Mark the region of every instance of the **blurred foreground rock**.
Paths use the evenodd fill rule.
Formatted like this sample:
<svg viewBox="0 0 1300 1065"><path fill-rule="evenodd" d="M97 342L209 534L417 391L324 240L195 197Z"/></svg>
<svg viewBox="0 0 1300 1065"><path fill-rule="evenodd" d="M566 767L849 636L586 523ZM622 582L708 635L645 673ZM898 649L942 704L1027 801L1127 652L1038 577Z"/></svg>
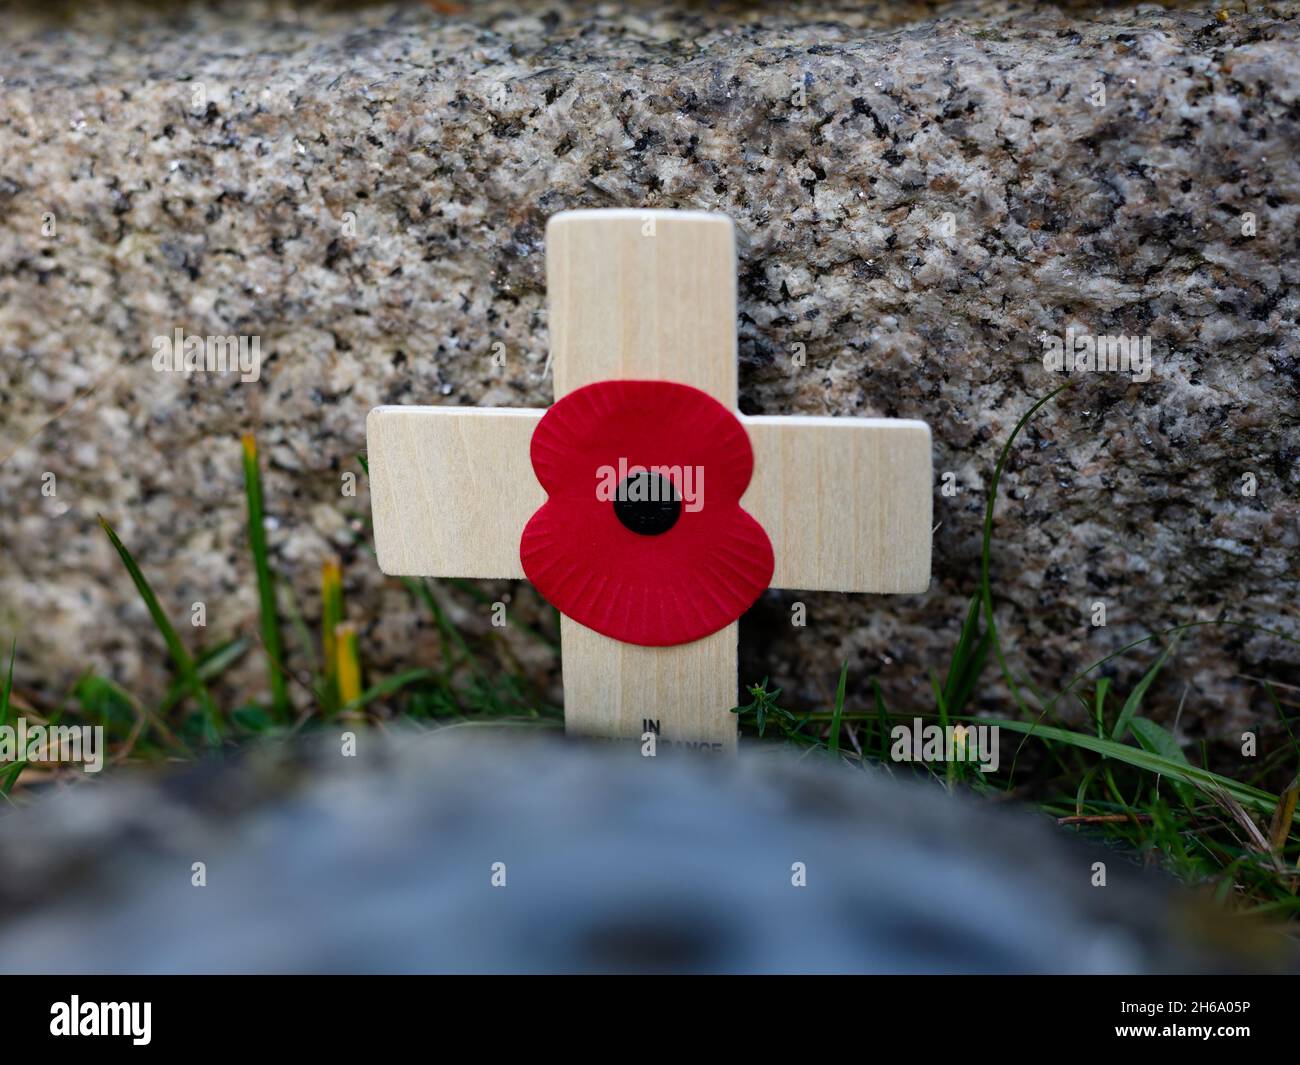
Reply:
<svg viewBox="0 0 1300 1065"><path fill-rule="evenodd" d="M246 750L237 762L201 765L154 780L138 775L75 787L0 818L0 952L8 972L818 972L1168 972L1266 969L1287 964L1282 938L1219 914L1160 876L1134 869L1127 854L1095 852L1028 813L984 807L930 788L771 753L729 764L687 757L643 759L632 750L575 746L517 731L507 739L474 729L422 736L363 733L358 758L342 758L335 741ZM192 864L206 864L207 887L191 886ZM1107 887L1091 887L1096 860L1107 865ZM792 886L797 862L805 869L806 887ZM506 885L491 885L495 866Z"/></svg>

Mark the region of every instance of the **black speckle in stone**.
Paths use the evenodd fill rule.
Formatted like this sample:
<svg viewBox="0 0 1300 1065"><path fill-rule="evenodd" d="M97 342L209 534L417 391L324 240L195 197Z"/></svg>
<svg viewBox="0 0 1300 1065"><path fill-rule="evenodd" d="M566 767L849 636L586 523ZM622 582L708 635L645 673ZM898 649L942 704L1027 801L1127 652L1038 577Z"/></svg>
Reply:
<svg viewBox="0 0 1300 1065"><path fill-rule="evenodd" d="M657 474L642 472L628 477L620 484L613 504L616 516L627 529L641 535L658 535L668 531L676 524L681 512L680 496L670 481Z"/></svg>

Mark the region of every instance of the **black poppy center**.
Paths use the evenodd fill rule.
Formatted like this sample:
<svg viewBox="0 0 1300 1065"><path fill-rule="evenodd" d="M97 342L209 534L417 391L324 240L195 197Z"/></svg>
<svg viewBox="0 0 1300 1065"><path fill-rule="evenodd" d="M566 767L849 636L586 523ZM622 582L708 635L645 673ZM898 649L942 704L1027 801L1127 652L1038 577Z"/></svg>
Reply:
<svg viewBox="0 0 1300 1065"><path fill-rule="evenodd" d="M669 479L655 473L641 472L628 477L619 485L613 505L615 513L621 523L632 532L644 535L659 535L671 529L681 514L681 500L676 488Z"/></svg>

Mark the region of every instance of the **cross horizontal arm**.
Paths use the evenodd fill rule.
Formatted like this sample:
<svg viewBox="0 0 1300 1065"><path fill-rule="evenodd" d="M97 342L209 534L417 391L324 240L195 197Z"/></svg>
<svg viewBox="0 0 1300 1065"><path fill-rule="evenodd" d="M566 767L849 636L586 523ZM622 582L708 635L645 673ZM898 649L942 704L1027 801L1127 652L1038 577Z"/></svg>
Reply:
<svg viewBox="0 0 1300 1065"><path fill-rule="evenodd" d="M525 578L520 558L520 537L527 521L546 499L531 467L529 444L543 410L502 408L388 406L372 409L367 420L367 448L376 554L382 572L392 575L479 578Z"/></svg>
<svg viewBox="0 0 1300 1065"><path fill-rule="evenodd" d="M741 503L760 523L773 543L776 565L772 586L808 590L890 593L925 591L929 581L932 504L930 433L925 423L901 420L771 416L742 417L755 452L754 478ZM370 413L367 428L376 548L381 569L388 574L523 579L518 546L524 525L546 498L530 466L529 441L543 410L455 407L380 407Z"/></svg>
<svg viewBox="0 0 1300 1065"><path fill-rule="evenodd" d="M866 593L915 593L927 590L930 578L932 517L931 433L925 422L894 419L780 416L742 416L755 454L754 476L741 504L766 530L776 555L772 587Z"/></svg>

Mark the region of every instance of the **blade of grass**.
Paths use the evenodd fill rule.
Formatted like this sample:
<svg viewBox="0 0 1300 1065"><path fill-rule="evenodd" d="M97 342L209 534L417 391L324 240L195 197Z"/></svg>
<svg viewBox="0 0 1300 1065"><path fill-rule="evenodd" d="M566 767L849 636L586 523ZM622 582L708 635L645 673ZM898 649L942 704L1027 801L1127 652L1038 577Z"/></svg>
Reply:
<svg viewBox="0 0 1300 1065"><path fill-rule="evenodd" d="M373 701L392 694L411 684L427 680L436 679L437 675L435 671L425 668L417 668L389 677L367 689L354 699L344 704L341 711L345 713L360 710Z"/></svg>
<svg viewBox="0 0 1300 1065"><path fill-rule="evenodd" d="M1121 809L1136 828L1140 823L1131 803L1125 799L1115 779L1109 762L1104 760L1101 765L1102 774L1115 804Z"/></svg>
<svg viewBox="0 0 1300 1065"><path fill-rule="evenodd" d="M11 654L3 692L0 696L0 725L9 725L14 664L16 657L16 637L11 644ZM18 760L11 766L7 767L0 775L0 795L8 796L26 764L26 760Z"/></svg>
<svg viewBox="0 0 1300 1065"><path fill-rule="evenodd" d="M944 696L944 692L936 674L931 670L930 677L932 690L936 701L940 727L946 736L949 723L948 707ZM946 759L944 772L945 783L949 790L953 789L956 771L956 763L954 759Z"/></svg>
<svg viewBox="0 0 1300 1065"><path fill-rule="evenodd" d="M1098 680L1095 693L1095 719L1097 727L1097 733L1099 737L1105 737L1105 705L1111 678L1103 677Z"/></svg>
<svg viewBox="0 0 1300 1065"><path fill-rule="evenodd" d="M1088 769L1081 779L1076 791L1075 800L1075 814L1078 818L1084 816L1084 806L1087 790L1093 778L1096 774L1099 766L1095 765Z"/></svg>
<svg viewBox="0 0 1300 1065"><path fill-rule="evenodd" d="M73 690L84 696L86 684L92 682L101 690L109 693L130 709L138 724L142 722L151 728L161 741L174 752L186 757L192 757L192 752L163 721L165 710L161 707L156 711L150 709L124 688L103 677L98 677L91 669L80 679ZM183 680L176 680L168 690L169 706L173 706L187 695L187 691ZM100 723L106 728L106 736L112 735L102 705L100 711ZM55 724L62 719L63 711L61 706L49 719L49 724ZM90 713L92 708L82 698L82 712ZM206 679L201 661L196 667L200 677Z"/></svg>
<svg viewBox="0 0 1300 1065"><path fill-rule="evenodd" d="M203 716L205 741L212 747L220 742L219 720L217 710L205 685L199 676L193 660L184 646L143 573L108 521L101 514L98 520L127 570L155 625L161 634L186 689L197 701Z"/></svg>
<svg viewBox="0 0 1300 1065"><path fill-rule="evenodd" d="M442 610L425 578L401 577L402 583L413 597L427 606L434 620L439 642L440 655L442 663L441 675L444 688L450 691L450 684L454 666L451 646L450 627L443 614Z"/></svg>
<svg viewBox="0 0 1300 1065"><path fill-rule="evenodd" d="M282 612L287 615L296 644L296 648L304 658L311 677L319 679L322 675L323 667L320 660L317 637L310 632L291 585L286 583L277 586L277 602Z"/></svg>
<svg viewBox="0 0 1300 1065"><path fill-rule="evenodd" d="M471 651L459 629L450 620L434 595L431 581L427 578L402 578L414 592L430 609L439 632L440 646L444 653L445 673L449 682L458 663L452 653L450 646L454 645L464 663L473 674L481 678L484 674L476 655Z"/></svg>
<svg viewBox="0 0 1300 1065"><path fill-rule="evenodd" d="M1262 633L1300 647L1300 639L1275 629L1249 622L1218 618L1181 624L1162 631L1149 633L1100 658L1076 673L1065 686L1043 705L1035 723L1041 723L1060 700L1070 695L1078 684L1096 669L1146 643L1177 635L1207 626L1225 626L1241 628L1249 631ZM1010 780L1014 780L1016 764L1020 751L1028 740L1027 735L1018 748L1013 759Z"/></svg>
<svg viewBox="0 0 1300 1065"><path fill-rule="evenodd" d="M28 764L26 760L21 760L15 762L0 773L0 796L8 797L21 774Z"/></svg>
<svg viewBox="0 0 1300 1065"><path fill-rule="evenodd" d="M980 627L982 602L980 595L976 594L971 599L958 641L951 660L944 685L944 698L949 708L955 713L960 713L969 699L986 665L991 645L991 632Z"/></svg>
<svg viewBox="0 0 1300 1065"><path fill-rule="evenodd" d="M280 721L287 720L290 712L289 697L282 664L283 658L276 603L275 583L270 565L264 518L263 494L257 446L253 433L245 433L242 438L243 468L247 501L250 548L254 559L260 606L262 643L270 661L268 670L273 713Z"/></svg>
<svg viewBox="0 0 1300 1065"><path fill-rule="evenodd" d="M1283 792L1270 825L1269 841L1274 853L1280 857L1290 834L1297 803L1297 797L1300 792L1300 779L1295 779Z"/></svg>
<svg viewBox="0 0 1300 1065"><path fill-rule="evenodd" d="M340 701L338 682L338 659L336 629L343 621L343 603L340 565L337 558L332 558L323 563L321 572L322 604L321 639L325 678L325 701L324 711L327 716L332 715L338 708Z"/></svg>
<svg viewBox="0 0 1300 1065"><path fill-rule="evenodd" d="M1071 679L1044 707L1043 715L1050 711L1060 700L1072 693L1074 688L1092 672L1144 644L1208 626L1221 626L1236 627L1259 633L1300 646L1300 639L1275 629L1249 622L1217 618L1175 625L1165 630L1152 632L1129 643L1093 662L1075 674Z"/></svg>
<svg viewBox="0 0 1300 1065"><path fill-rule="evenodd" d="M997 633L992 596L990 574L992 530L995 508L1000 480L1013 445L1019 434L1036 412L1062 392L1074 385L1074 378L1053 390L1034 404L1017 423L1004 445L997 461L987 497L981 552L980 593L984 605L987 629L991 644L999 663L1000 669L1017 705L1024 715L1028 710L1019 687L1006 661Z"/></svg>
<svg viewBox="0 0 1300 1065"><path fill-rule="evenodd" d="M1126 700L1110 737L1117 742L1122 741L1131 721L1147 691L1160 671L1168 657L1179 641L1177 635L1164 649L1150 669L1143 676Z"/></svg>
<svg viewBox="0 0 1300 1065"><path fill-rule="evenodd" d="M1147 751L1111 740L1065 729L1029 722L1001 719L980 719L980 723L992 725L1046 741L1073 745L1153 773L1159 773L1209 792L1217 787L1243 804L1271 813L1279 803L1277 797L1267 792L1197 767L1175 761Z"/></svg>
<svg viewBox="0 0 1300 1065"><path fill-rule="evenodd" d="M11 643L11 652L6 680L2 696L0 696L0 726L9 724L14 665L16 658L16 637Z"/></svg>
<svg viewBox="0 0 1300 1065"><path fill-rule="evenodd" d="M246 653L250 646L249 639L237 637L200 656L196 661L196 670L199 677L205 682L215 680ZM186 693L184 681L177 681L170 686L158 706L158 715L164 715L183 699Z"/></svg>
<svg viewBox="0 0 1300 1065"><path fill-rule="evenodd" d="M831 724L831 732L828 746L832 755L838 755L840 744L840 733L846 690L846 685L848 666L848 661L844 660L840 672L835 699Z"/></svg>
<svg viewBox="0 0 1300 1065"><path fill-rule="evenodd" d="M1153 721L1139 716L1133 716L1130 721L1130 728L1136 740L1143 749L1182 764L1190 764L1173 734ZM1185 784L1174 780L1173 785L1183 803L1190 808L1193 804L1193 797ZM1157 776L1156 787L1158 793L1160 778Z"/></svg>
<svg viewBox="0 0 1300 1065"><path fill-rule="evenodd" d="M1296 753L1300 753L1300 744L1291 728L1290 722L1284 711L1273 684L1264 680L1263 686L1280 721L1286 731L1292 747Z"/></svg>
<svg viewBox="0 0 1300 1065"><path fill-rule="evenodd" d="M338 625L335 630L338 685L340 702L345 706L359 700L362 694L360 661L357 632L353 624L344 622Z"/></svg>

